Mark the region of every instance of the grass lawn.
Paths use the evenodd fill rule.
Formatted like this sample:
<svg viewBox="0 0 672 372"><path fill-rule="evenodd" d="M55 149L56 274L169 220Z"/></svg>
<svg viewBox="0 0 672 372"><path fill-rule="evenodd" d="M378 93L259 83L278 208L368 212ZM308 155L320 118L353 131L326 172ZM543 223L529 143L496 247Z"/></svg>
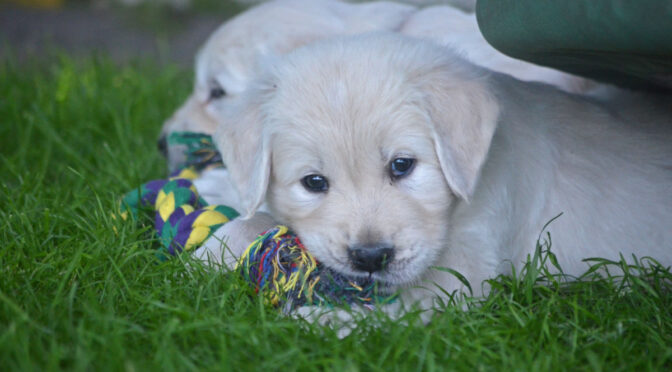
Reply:
<svg viewBox="0 0 672 372"><path fill-rule="evenodd" d="M426 326L415 313L405 317L406 326L378 317L358 321L358 328L348 337L339 341L335 332L283 317L240 288L236 277L203 269L185 271L186 256L158 263L149 229L111 218L120 195L147 180L164 177L164 164L154 147L160 124L187 95L192 81L188 71L139 63L122 68L98 57L76 62L63 58L45 67L0 61L0 370L208 370L335 370L339 371L440 370L672 370L672 273L644 263L628 270L645 276L626 275L623 280L593 279L565 285L546 276L548 286L536 279L545 275L534 262L519 276L496 278L493 294L468 310L449 305Z"/></svg>

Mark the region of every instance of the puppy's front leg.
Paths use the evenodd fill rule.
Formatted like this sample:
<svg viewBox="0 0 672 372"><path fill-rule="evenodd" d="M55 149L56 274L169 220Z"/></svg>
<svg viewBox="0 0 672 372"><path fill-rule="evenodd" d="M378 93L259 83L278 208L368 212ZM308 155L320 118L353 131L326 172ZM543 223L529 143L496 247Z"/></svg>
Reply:
<svg viewBox="0 0 672 372"><path fill-rule="evenodd" d="M239 218L227 223L221 227L199 248L194 252L193 256L198 259L211 266L221 267L223 266L229 269L233 269L242 253L253 241L260 234L277 225L269 214L262 212L257 212L252 218L245 220Z"/></svg>

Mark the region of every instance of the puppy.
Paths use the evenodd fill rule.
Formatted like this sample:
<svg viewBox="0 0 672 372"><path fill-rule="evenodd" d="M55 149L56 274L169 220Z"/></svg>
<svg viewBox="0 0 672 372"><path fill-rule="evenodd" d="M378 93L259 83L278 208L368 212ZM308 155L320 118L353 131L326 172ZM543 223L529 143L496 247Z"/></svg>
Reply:
<svg viewBox="0 0 672 372"><path fill-rule="evenodd" d="M194 90L184 103L164 124L160 134L159 147L166 155L170 172L174 170L184 162L183 149L178 146L167 146L166 139L170 133L178 131L190 131L213 134L216 126L216 118L212 109L213 102L233 103L263 66L265 60L290 51L299 46L330 36L360 33L373 30L398 30L415 8L411 6L382 1L359 4L350 4L332 0L278 0L262 4L246 11L226 22L210 36L196 57Z"/></svg>
<svg viewBox="0 0 672 372"><path fill-rule="evenodd" d="M665 265L672 264L672 184L671 117L651 115L640 122L622 120L633 116L543 84L521 82L509 76L476 67L445 48L429 42L390 34L373 34L317 42L290 53L255 81L235 105L215 105L220 121L215 137L248 218L266 201L274 218L290 226L302 239L307 249L325 264L348 275L371 276L400 290L403 303L430 308L438 295L467 290L458 278L435 267L451 268L465 276L477 297L487 292L482 281L520 266L533 250L543 226L554 217L563 214L548 227L558 261L566 274L579 275L588 267L582 260L589 257L652 256Z"/></svg>

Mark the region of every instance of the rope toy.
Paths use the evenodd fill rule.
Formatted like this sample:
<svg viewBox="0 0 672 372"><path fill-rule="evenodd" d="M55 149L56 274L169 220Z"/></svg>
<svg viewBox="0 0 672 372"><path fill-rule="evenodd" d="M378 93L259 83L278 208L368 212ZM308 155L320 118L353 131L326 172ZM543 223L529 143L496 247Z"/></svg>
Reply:
<svg viewBox="0 0 672 372"><path fill-rule="evenodd" d="M286 226L276 226L256 238L243 254L235 268L252 286L256 293L262 292L267 302L287 313L300 306L309 305L332 306L336 305L359 304L372 311L376 304L388 303L394 301L394 296L384 295L390 288L377 284L373 279L348 277L320 264L304 247L297 236L292 234Z"/></svg>
<svg viewBox="0 0 672 372"><path fill-rule="evenodd" d="M386 294L389 289L370 278L356 278L343 275L323 265L312 256L301 243L298 237L285 226L277 226L258 236L244 252L234 270L269 304L287 313L300 306L309 305L327 306L357 304L372 309L378 304L394 301L395 297ZM199 195L192 181L205 169L224 166L210 136L191 132L177 132L169 136L169 144L186 146L187 165L167 179L151 181L128 193L122 198L120 216L125 220L132 216L136 220L142 211L147 210L154 212L154 229L160 244L159 255L163 260L167 256L193 250L201 245L222 225L239 216L238 212L228 206L210 205Z"/></svg>
<svg viewBox="0 0 672 372"><path fill-rule="evenodd" d="M194 180L203 171L207 169L224 167L222 160L221 155L217 150L210 135L190 132L172 132L168 139L168 145L171 146L181 145L186 147L185 153L186 157L186 161L181 170L179 170L172 175L174 177L186 177Z"/></svg>
<svg viewBox="0 0 672 372"><path fill-rule="evenodd" d="M160 243L159 252L174 255L184 250L190 250L198 247L222 225L238 216L238 212L228 206L208 205L198 194L191 180L187 178L173 177L167 179L151 181L128 193L122 198L121 216L125 221L130 214L137 219L141 210L151 209L154 213L154 228ZM159 254L159 257L164 258L166 254Z"/></svg>

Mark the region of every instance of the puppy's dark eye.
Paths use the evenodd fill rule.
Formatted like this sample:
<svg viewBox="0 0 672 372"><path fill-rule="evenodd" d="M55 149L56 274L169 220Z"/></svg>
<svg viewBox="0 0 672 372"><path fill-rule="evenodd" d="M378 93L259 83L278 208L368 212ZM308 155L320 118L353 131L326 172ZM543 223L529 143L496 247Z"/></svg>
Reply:
<svg viewBox="0 0 672 372"><path fill-rule="evenodd" d="M394 158L390 163L389 167L390 177L394 180L402 178L410 174L413 170L415 163L415 159L411 158Z"/></svg>
<svg viewBox="0 0 672 372"><path fill-rule="evenodd" d="M329 186L327 180L324 176L317 174L312 174L304 177L301 181L303 185L308 191L313 192L326 192Z"/></svg>
<svg viewBox="0 0 672 372"><path fill-rule="evenodd" d="M210 90L209 97L210 100L218 99L225 96L226 95L226 91L223 88L219 87L215 87Z"/></svg>

